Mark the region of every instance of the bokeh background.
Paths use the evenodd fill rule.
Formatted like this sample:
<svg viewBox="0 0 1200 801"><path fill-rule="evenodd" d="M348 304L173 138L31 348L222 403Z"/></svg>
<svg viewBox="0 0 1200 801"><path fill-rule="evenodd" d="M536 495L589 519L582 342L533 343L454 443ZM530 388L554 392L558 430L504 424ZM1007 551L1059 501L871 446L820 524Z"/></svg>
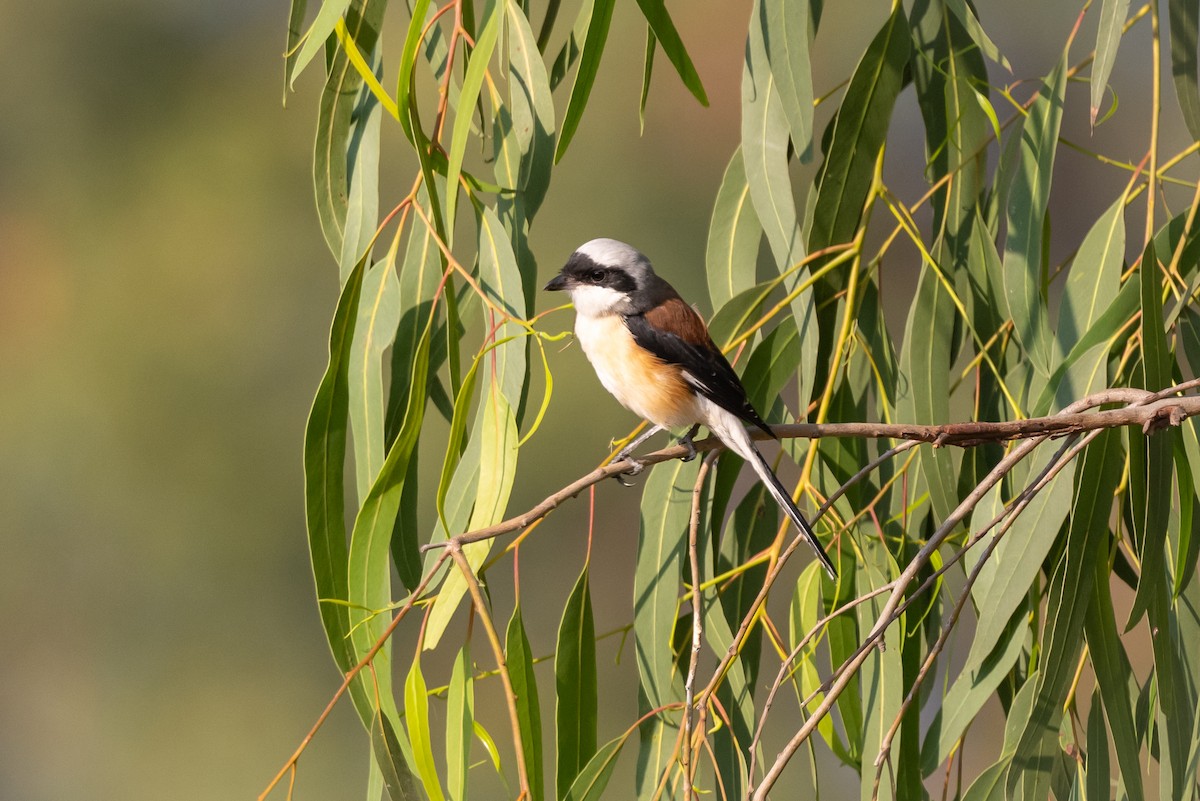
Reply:
<svg viewBox="0 0 1200 801"><path fill-rule="evenodd" d="M324 366L326 335L337 292L336 267L320 236L312 199L310 161L320 77L315 63L281 105L285 2L0 0L0 401L0 798L24 801L246 798L257 794L303 736L338 683L317 618L304 537L301 452L305 414ZM619 7L607 55L583 127L557 172L533 235L534 250L547 277L578 243L602 234L633 241L704 309L703 255L711 202L739 133L739 86L749 0L688 0L671 6L713 103L699 108L660 57L643 134L639 134L637 104L644 30L632 5ZM512 508L524 508L593 464L635 421L603 395L576 347L553 353L557 393L544 429L524 451ZM582 561L585 503L556 513L521 556L526 615L535 653L550 652L559 612ZM1116 119L1089 134L1085 84L1070 88L1063 135L1117 157L1139 161L1147 135L1149 35L1145 22L1122 46L1114 81L1121 103ZM1050 70L1079 10L1074 3L980 2L981 19L1023 79ZM594 578L598 632L627 623L638 490L601 487ZM368 747L352 711L342 706L301 761L297 799L360 798L365 784ZM1066 255L1127 178L1062 148L1055 177L1054 247ZM887 2L829 2L815 52L818 94L844 78L887 12ZM922 131L911 89L898 102L887 167L889 184L909 202L924 190ZM625 693L627 708L603 711L600 738L612 737L633 718L632 660L616 665L616 637L601 649L602 692ZM385 134L385 207L412 175L394 131ZM883 268L898 298L913 283L914 252L897 246ZM1163 152L1179 150L1185 140L1166 73ZM1076 62L1095 42L1095 8L1070 59ZM552 673L543 675L543 709L552 716ZM547 325L569 328L567 314ZM797 169L798 188L812 167Z"/></svg>

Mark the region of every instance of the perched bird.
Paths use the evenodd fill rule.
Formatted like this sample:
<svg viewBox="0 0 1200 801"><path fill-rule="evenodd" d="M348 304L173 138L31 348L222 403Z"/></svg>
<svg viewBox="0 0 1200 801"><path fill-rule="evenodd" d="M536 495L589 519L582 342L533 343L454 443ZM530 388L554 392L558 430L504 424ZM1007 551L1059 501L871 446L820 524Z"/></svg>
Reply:
<svg viewBox="0 0 1200 801"><path fill-rule="evenodd" d="M739 377L712 340L700 315L682 299L672 286L656 274L646 256L628 244L603 238L587 242L575 251L560 272L543 289L568 292L576 309L575 335L605 388L624 406L655 425L616 457L623 460L645 439L663 429L691 428L680 440L694 454L691 438L702 424L753 468L762 482L810 544L831 578L837 571L810 526L755 445L742 422L750 423L773 437L773 432L752 406Z"/></svg>

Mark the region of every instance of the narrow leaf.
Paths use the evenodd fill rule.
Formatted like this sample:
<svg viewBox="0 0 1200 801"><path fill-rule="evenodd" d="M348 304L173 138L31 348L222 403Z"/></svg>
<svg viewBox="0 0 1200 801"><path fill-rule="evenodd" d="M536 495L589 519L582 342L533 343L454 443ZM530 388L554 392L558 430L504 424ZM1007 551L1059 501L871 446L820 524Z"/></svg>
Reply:
<svg viewBox="0 0 1200 801"><path fill-rule="evenodd" d="M586 35L580 56L578 69L564 116L554 158L555 164L561 160L577 130L587 104L599 67L609 32L615 0L594 0Z"/></svg>
<svg viewBox="0 0 1200 801"><path fill-rule="evenodd" d="M359 126L366 123L366 115L360 120L354 116L359 105L363 78L343 48L337 48L329 67L329 73L321 96L314 154L313 172L318 216L327 245L337 259L342 255L349 187L349 176L353 171L353 161L356 156L353 139ZM352 0L346 11L348 18L346 32L356 43L361 52L373 55L386 3L367 0Z"/></svg>
<svg viewBox="0 0 1200 801"><path fill-rule="evenodd" d="M1091 73L1090 108L1091 125L1095 125L1109 77L1113 67L1120 42L1122 29L1128 12L1129 0L1104 0L1101 11L1097 34L1096 54Z"/></svg>
<svg viewBox="0 0 1200 801"><path fill-rule="evenodd" d="M344 480L348 410L348 367L365 267L361 262L348 277L338 302L331 329L329 344L330 361L316 393L306 426L304 456L306 518L311 562L314 575L316 594L319 601L349 601L347 579L348 551L346 546ZM334 659L341 671L349 671L356 662L348 637L350 627L348 607L342 604L321 602L318 608ZM363 723L368 726L374 715L372 705L360 682L351 685L351 695Z"/></svg>
<svg viewBox="0 0 1200 801"><path fill-rule="evenodd" d="M715 200L709 228L706 252L706 270L710 299L714 310L721 309L732 297L756 284L757 257L762 236L762 228L751 200L742 153L740 147L735 152L727 167Z"/></svg>
<svg viewBox="0 0 1200 801"><path fill-rule="evenodd" d="M410 766L411 754L405 753L405 745L400 741L400 736L386 716L378 713L373 719L371 730L371 739L373 752L385 789L392 801L422 801L423 796L419 792Z"/></svg>
<svg viewBox="0 0 1200 801"><path fill-rule="evenodd" d="M502 519L515 479L518 434L513 409L494 380L478 409L480 451L478 479L473 509L466 530L472 531L492 525ZM448 572L432 608L426 626L425 649L435 648L467 590L466 580L458 569ZM490 551L491 541L486 540L469 544L462 549L471 569L477 571Z"/></svg>
<svg viewBox="0 0 1200 801"><path fill-rule="evenodd" d="M1100 692L1098 688L1093 691L1087 723L1086 799L1105 799L1112 797L1109 757L1109 742L1102 709Z"/></svg>
<svg viewBox="0 0 1200 801"><path fill-rule="evenodd" d="M1052 759L1059 751L1057 734L1063 713L1063 703L1082 648L1082 636L1087 607L1077 599L1090 597L1095 575L1094 562L1103 558L1113 498L1124 468L1124 455L1119 431L1108 430L1097 437L1085 450L1075 490L1071 519L1063 556L1051 577L1034 702L1013 756L1013 766L1006 785L1011 793L1020 787L1024 798L1045 798L1050 789Z"/></svg>
<svg viewBox="0 0 1200 801"><path fill-rule="evenodd" d="M686 87L703 106L708 106L709 102L699 76L672 20L662 0L638 0L638 4L651 30Z"/></svg>
<svg viewBox="0 0 1200 801"><path fill-rule="evenodd" d="M1168 586L1165 571L1165 542L1173 479L1173 442L1177 434L1173 428L1150 436L1134 429L1129 432L1130 452L1130 497L1133 522L1133 537L1141 564L1137 591L1126 627L1127 631L1138 621L1161 586ZM1163 328L1160 270L1153 241L1146 246L1138 273L1141 298L1142 369L1137 379L1141 388L1155 391L1171 385L1173 358L1169 351Z"/></svg>
<svg viewBox="0 0 1200 801"><path fill-rule="evenodd" d="M569 597L559 626L555 662L556 694L556 798L563 798L596 752L598 703L595 634L590 594L588 568L586 564Z"/></svg>
<svg viewBox="0 0 1200 801"><path fill-rule="evenodd" d="M289 12L286 41L284 53L285 61L283 102L286 107L287 95L292 83L298 47L303 35L303 24L306 13L307 0L291 0L289 7Z"/></svg>
<svg viewBox="0 0 1200 801"><path fill-rule="evenodd" d="M761 14L765 16L765 47L770 69L789 128L791 140L797 153L806 160L805 154L810 151L813 129L813 98L812 75L809 46L814 26L810 18L810 2L790 0L762 0Z"/></svg>
<svg viewBox="0 0 1200 801"><path fill-rule="evenodd" d="M289 75L289 86L294 89L295 80L311 60L325 45L327 39L331 36L338 21L350 6L350 0L324 0L313 22L305 34L299 50L292 59ZM293 50L290 45L287 51Z"/></svg>
<svg viewBox="0 0 1200 801"><path fill-rule="evenodd" d="M767 55L765 22L761 0L756 0L752 8L742 79L742 107L741 146L751 199L779 269L786 269L803 258L803 244L788 172L788 146L790 131Z"/></svg>
<svg viewBox="0 0 1200 801"><path fill-rule="evenodd" d="M623 735L610 741L600 748L579 774L564 797L564 801L600 801L617 762L621 750L629 736Z"/></svg>
<svg viewBox="0 0 1200 801"><path fill-rule="evenodd" d="M1194 140L1200 140L1200 82L1197 48L1200 37L1200 7L1192 0L1171 0L1168 4L1172 71L1178 102L1189 132Z"/></svg>
<svg viewBox="0 0 1200 801"><path fill-rule="evenodd" d="M657 40L651 27L647 26L641 87L639 98L639 133L644 133L645 121L645 112L652 79L654 58L657 47Z"/></svg>
<svg viewBox="0 0 1200 801"><path fill-rule="evenodd" d="M418 776L430 801L445 801L433 754L430 729L427 686L420 666L420 652L418 651L412 662L404 684L404 698L405 720L409 738L412 746Z"/></svg>
<svg viewBox="0 0 1200 801"><path fill-rule="evenodd" d="M446 244L452 246L455 227L455 214L459 192L459 182L469 134L471 130L473 112L481 91L484 78L498 38L501 22L504 16L497 3L486 4L487 16L467 64L459 97L459 104L451 134L446 180L445 228L450 239Z"/></svg>
<svg viewBox="0 0 1200 801"><path fill-rule="evenodd" d="M505 656L516 701L517 712L526 771L530 785L531 801L541 801L544 797L542 740L540 710L532 654L518 605L514 610L506 635Z"/></svg>
<svg viewBox="0 0 1200 801"><path fill-rule="evenodd" d="M467 782L471 745L475 725L474 714L474 686L469 644L462 647L454 664L447 695L446 719L447 793L450 801L467 801Z"/></svg>
<svg viewBox="0 0 1200 801"><path fill-rule="evenodd" d="M1104 710L1112 735L1120 777L1130 801L1144 801L1140 754L1140 741L1134 721L1133 700L1128 689L1132 678L1132 670L1117 629L1109 582L1111 578L1107 559L1097 559L1094 563L1095 576L1085 622L1085 635Z"/></svg>
<svg viewBox="0 0 1200 801"><path fill-rule="evenodd" d="M659 707L678 699L682 683L674 668L675 661L671 643L676 617L676 599L680 590L681 569L685 558L687 533L698 460L688 463L674 461L654 465L642 491L641 522L634 578L634 619L635 653L642 687L652 708Z"/></svg>
<svg viewBox="0 0 1200 801"><path fill-rule="evenodd" d="M1063 56L1046 80L1025 121L1021 133L1015 173L1008 191L1006 211L1007 231L1003 262L1003 280L1005 299L1016 336L1034 367L1046 376L1050 374L1057 359L1051 334L1043 278L1043 237L1064 97L1067 53L1064 49Z"/></svg>

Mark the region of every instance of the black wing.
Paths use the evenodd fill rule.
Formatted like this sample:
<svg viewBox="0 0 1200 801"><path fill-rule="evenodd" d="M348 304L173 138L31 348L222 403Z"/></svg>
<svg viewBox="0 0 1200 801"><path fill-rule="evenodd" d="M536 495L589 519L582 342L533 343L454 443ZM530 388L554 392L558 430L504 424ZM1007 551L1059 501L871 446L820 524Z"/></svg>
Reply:
<svg viewBox="0 0 1200 801"><path fill-rule="evenodd" d="M695 321L701 326L698 331L689 326L687 331L695 341L691 341L654 325L642 314L626 316L625 322L636 343L664 361L681 367L686 373L693 390L745 421L758 427L771 436L776 436L750 403L739 377L722 353L712 342L698 317ZM689 307L685 307L691 314L696 315Z"/></svg>

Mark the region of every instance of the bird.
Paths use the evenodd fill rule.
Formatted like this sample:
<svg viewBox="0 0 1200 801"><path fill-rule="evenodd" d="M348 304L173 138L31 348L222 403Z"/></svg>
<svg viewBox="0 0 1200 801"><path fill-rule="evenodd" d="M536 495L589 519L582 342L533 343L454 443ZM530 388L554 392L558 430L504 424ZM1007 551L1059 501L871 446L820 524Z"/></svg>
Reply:
<svg viewBox="0 0 1200 801"><path fill-rule="evenodd" d="M630 245L610 238L589 240L573 252L558 274L545 285L544 291L564 291L571 297L576 313L575 336L605 389L623 406L654 425L616 455L615 461L626 460L637 446L661 430L689 429L679 440L688 450L685 460L695 456L692 438L703 424L729 449L746 461L803 536L831 578L837 578L836 568L805 518L754 443L743 423L749 423L777 440L776 435L751 404L739 376L712 339L702 318L667 281L656 274L648 257Z"/></svg>

